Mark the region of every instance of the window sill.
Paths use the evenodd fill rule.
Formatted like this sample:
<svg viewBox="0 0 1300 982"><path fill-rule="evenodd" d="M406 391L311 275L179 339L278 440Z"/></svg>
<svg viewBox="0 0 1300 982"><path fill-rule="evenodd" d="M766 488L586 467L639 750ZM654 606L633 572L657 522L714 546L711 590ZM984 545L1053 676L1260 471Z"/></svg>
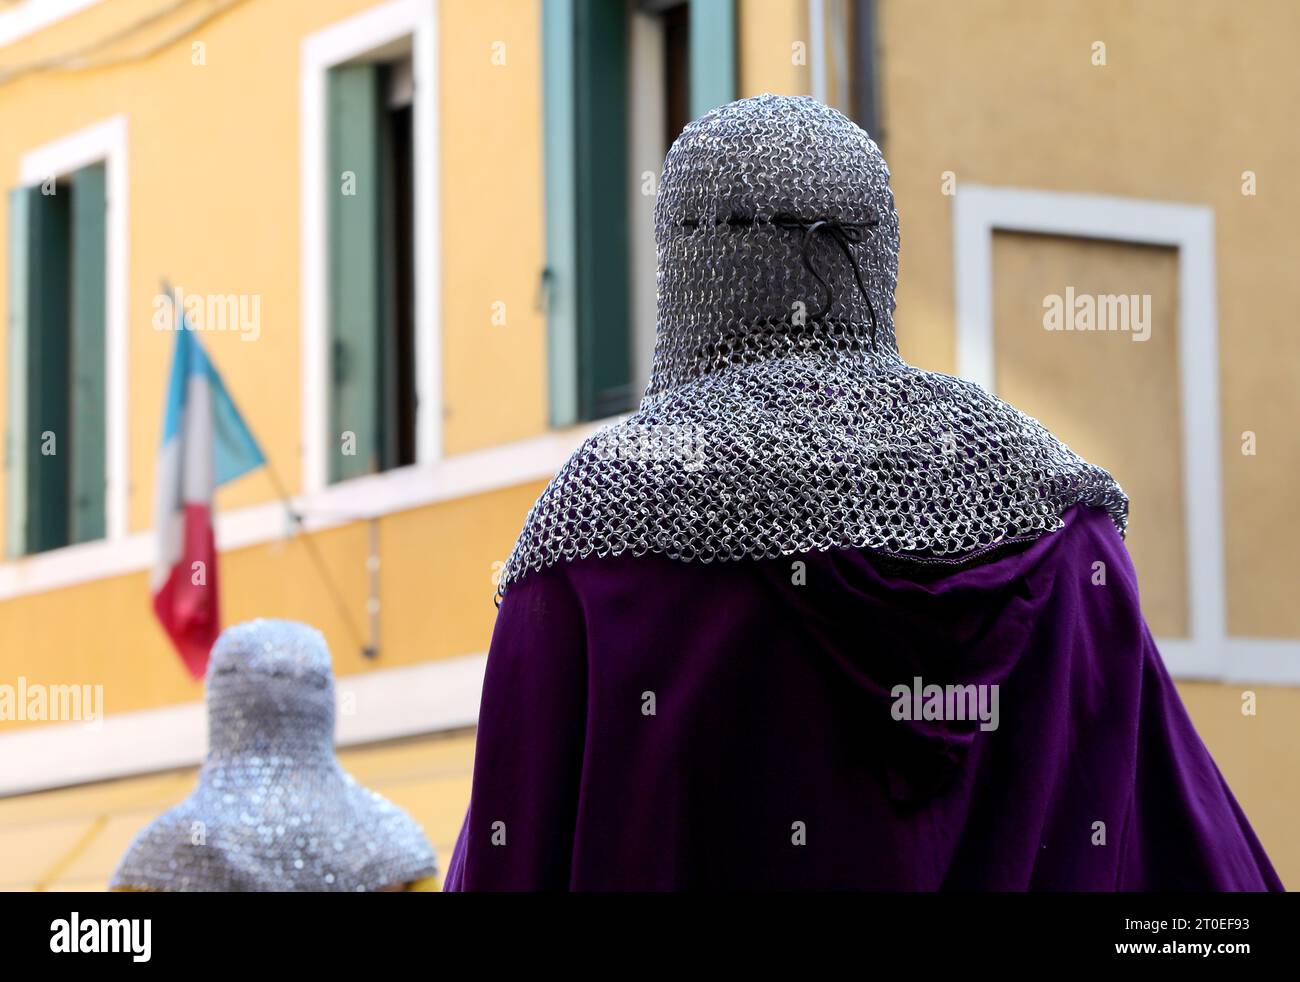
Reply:
<svg viewBox="0 0 1300 982"><path fill-rule="evenodd" d="M292 499L292 506L310 532L550 478L581 440L613 420L602 421L549 432L542 436L456 456L430 464L417 464L378 474L350 479ZM119 538L82 543L4 562L0 567L0 603L19 597L146 570L154 564L155 546L153 530L142 530ZM292 529L282 503L274 501L220 513L217 518L217 543L220 551L245 548L285 537Z"/></svg>

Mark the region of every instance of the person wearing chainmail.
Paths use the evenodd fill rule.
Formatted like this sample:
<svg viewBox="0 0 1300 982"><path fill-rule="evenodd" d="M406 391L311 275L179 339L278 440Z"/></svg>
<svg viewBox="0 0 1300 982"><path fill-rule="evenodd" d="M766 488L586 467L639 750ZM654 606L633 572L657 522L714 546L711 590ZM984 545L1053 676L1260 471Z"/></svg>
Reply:
<svg viewBox="0 0 1300 982"><path fill-rule="evenodd" d="M421 827L405 812L381 796L362 787L340 767L334 752L335 697L330 655L322 634L296 622L258 619L226 629L214 645L206 677L210 745L194 791L187 799L157 818L136 836L112 876L109 887L119 890L165 891L376 891L436 889L437 862Z"/></svg>
<svg viewBox="0 0 1300 982"><path fill-rule="evenodd" d="M1109 473L1079 458L1038 423L968 381L911 367L899 357L893 320L900 230L885 160L869 136L840 113L811 99L764 95L718 108L686 127L667 155L657 200L658 325L651 377L638 412L583 442L537 500L500 575L498 613L486 669L470 803L448 870L446 889L1280 890L1277 876L1184 710L1141 614L1134 570L1123 542L1129 501Z"/></svg>

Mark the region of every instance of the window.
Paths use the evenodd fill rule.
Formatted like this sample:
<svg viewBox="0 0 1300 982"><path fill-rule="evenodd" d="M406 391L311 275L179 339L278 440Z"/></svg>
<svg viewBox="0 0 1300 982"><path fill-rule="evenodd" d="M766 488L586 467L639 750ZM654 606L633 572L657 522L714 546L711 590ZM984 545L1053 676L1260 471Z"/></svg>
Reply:
<svg viewBox="0 0 1300 982"><path fill-rule="evenodd" d="M1157 558L1157 567L1185 569L1185 601L1159 615L1187 637L1158 637L1163 659L1175 676L1276 678L1275 661L1281 643L1227 635L1221 463L1220 454L1187 452L1190 447L1219 447L1219 387L1215 293L1214 213L1209 207L1113 197L967 185L960 187L953 206L957 328L957 374L997 392L994 274L994 231L1171 247L1177 250L1177 343L1180 433L1166 439L1181 440L1183 543L1178 552ZM1152 278L1151 289L1173 293ZM1112 289L1101 282L1090 289ZM1069 363L1071 372L1079 367L1077 359ZM1095 411L1087 421L1096 426Z"/></svg>
<svg viewBox="0 0 1300 982"><path fill-rule="evenodd" d="M653 203L664 155L687 121L735 97L734 3L726 0L555 0L544 5L547 268L543 273L548 319L551 423L560 426L606 417L634 407L648 377L655 329Z"/></svg>
<svg viewBox="0 0 1300 982"><path fill-rule="evenodd" d="M328 456L330 482L410 465L416 462L413 92L411 54L407 40L361 60L332 67L327 76L329 400L330 432L333 450Z"/></svg>
<svg viewBox="0 0 1300 982"><path fill-rule="evenodd" d="M6 452L8 475L8 552L12 555L33 554L106 536L105 374L107 205L105 164L95 163L37 186L17 188L10 193L9 417Z"/></svg>
<svg viewBox="0 0 1300 982"><path fill-rule="evenodd" d="M375 492L423 482L420 472L441 460L442 374L439 320L441 280L440 233L439 87L435 5L423 0L390 0L323 27L302 39L299 62L301 125L300 188L302 319L302 494L327 497L341 512L373 507Z"/></svg>

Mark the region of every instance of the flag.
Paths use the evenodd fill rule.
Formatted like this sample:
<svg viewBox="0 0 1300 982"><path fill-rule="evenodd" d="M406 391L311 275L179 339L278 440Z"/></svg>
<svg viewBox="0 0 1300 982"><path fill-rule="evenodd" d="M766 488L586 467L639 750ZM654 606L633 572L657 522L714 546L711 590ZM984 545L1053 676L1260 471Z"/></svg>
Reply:
<svg viewBox="0 0 1300 982"><path fill-rule="evenodd" d="M205 673L209 651L220 630L218 578L214 515L214 489L265 463L265 458L193 332L183 317L177 329L172 368L167 391L163 431L157 471L155 518L158 552L151 579L154 610L189 672L198 679Z"/></svg>

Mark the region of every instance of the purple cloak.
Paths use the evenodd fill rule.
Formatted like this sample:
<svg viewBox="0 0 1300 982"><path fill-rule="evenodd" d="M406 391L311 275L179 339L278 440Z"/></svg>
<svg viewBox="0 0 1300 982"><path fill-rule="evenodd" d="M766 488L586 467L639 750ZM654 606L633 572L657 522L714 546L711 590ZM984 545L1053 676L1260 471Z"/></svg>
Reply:
<svg viewBox="0 0 1300 982"><path fill-rule="evenodd" d="M650 556L587 559L549 567L512 586L499 611L486 670L470 806L447 872L446 890L872 889L881 890L1281 890L1282 885L1180 702L1140 611L1136 575L1123 543L1106 513L1076 505L1059 531L999 549L965 565L904 563L863 550L834 550L778 559L701 564ZM924 684L997 686L997 728L983 730L978 720L898 719L894 686L912 688L918 676ZM1097 584L1094 563L1104 563L1105 584Z"/></svg>

